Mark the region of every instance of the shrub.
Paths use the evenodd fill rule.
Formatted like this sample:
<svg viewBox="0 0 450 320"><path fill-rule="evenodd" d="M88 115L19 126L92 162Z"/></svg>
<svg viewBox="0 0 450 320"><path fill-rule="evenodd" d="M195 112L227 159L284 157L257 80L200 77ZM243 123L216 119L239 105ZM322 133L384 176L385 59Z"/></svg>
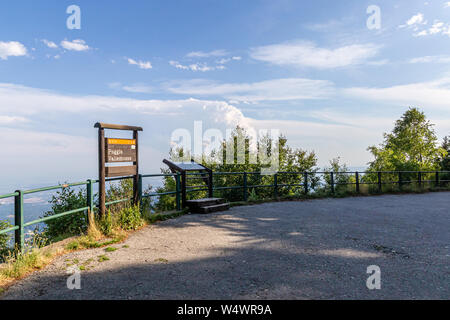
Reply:
<svg viewBox="0 0 450 320"><path fill-rule="evenodd" d="M248 201L251 202L255 202L259 200L260 200L260 198L257 194L255 188L252 188L250 193L247 198Z"/></svg>
<svg viewBox="0 0 450 320"><path fill-rule="evenodd" d="M61 235L66 235L68 236L81 234L87 230L88 223L86 215L83 211L78 213L72 214L57 218L52 220L46 221L46 226L44 230L45 236L51 241L61 237ZM44 213L44 217L48 217L60 213L80 208L86 206L86 190L82 189L77 192L69 187L68 188L64 188L55 195L50 202L52 205L52 210Z"/></svg>
<svg viewBox="0 0 450 320"><path fill-rule="evenodd" d="M10 252L9 243L10 239L10 235L8 234L0 234L0 262L4 261L4 257ZM4 230L9 228L13 226L7 221L0 221L0 230Z"/></svg>
<svg viewBox="0 0 450 320"><path fill-rule="evenodd" d="M119 213L117 218L117 222L119 227L125 230L134 230L140 227L144 224L144 221L141 215L140 209L139 206L130 206L132 207L123 208Z"/></svg>
<svg viewBox="0 0 450 320"><path fill-rule="evenodd" d="M105 235L110 235L112 232L114 227L113 225L112 214L110 210L109 209L103 217L98 216L97 221L97 226L101 233Z"/></svg>

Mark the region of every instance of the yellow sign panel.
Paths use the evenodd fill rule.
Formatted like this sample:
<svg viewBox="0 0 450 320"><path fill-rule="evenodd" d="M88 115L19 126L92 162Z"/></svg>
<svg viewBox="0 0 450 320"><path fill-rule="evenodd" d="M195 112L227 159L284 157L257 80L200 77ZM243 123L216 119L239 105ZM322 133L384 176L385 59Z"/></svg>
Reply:
<svg viewBox="0 0 450 320"><path fill-rule="evenodd" d="M118 139L108 138L107 140L107 144L111 144L126 145L136 145L136 140L134 139Z"/></svg>

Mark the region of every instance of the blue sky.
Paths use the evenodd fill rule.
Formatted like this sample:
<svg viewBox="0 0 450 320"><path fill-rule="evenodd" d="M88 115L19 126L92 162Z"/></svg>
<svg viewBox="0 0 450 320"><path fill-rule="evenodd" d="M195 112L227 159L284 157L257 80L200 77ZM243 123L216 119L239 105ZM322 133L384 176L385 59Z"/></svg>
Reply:
<svg viewBox="0 0 450 320"><path fill-rule="evenodd" d="M339 156L350 166L364 166L371 158L366 147L381 142L383 132L391 129L395 120L410 106L419 106L435 124L439 139L450 133L450 2L441 1L163 1L1 1L0 8L0 132L3 153L0 162L0 190L9 190L32 184L53 183L96 176L96 132L92 125L98 121L144 126L141 142L141 166L145 172L158 172L169 149L171 133L178 128L192 129L195 121L203 121L203 128L217 128L223 131L238 124L254 129L278 129L286 135L291 145L316 152L323 167L331 158ZM81 8L81 30L71 30L66 27L67 9L72 4ZM366 22L370 15L366 11L370 5L379 6L381 15L380 29L368 29Z"/></svg>

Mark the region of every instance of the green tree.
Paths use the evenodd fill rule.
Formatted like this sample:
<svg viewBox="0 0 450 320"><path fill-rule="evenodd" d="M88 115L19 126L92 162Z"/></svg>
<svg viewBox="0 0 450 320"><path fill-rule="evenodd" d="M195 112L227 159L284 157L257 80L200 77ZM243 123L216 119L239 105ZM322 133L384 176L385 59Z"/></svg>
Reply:
<svg viewBox="0 0 450 320"><path fill-rule="evenodd" d="M214 150L198 159L204 165L210 168L215 172L247 172L258 173L269 166L263 159L263 154L278 156L279 164L278 184L298 184L302 183L303 175L299 172L308 171L314 173L317 169L317 157L314 152L310 152L300 149L293 149L287 143L286 137L282 136L275 138L268 135L262 136L256 142L257 150L251 149L252 138L244 128L237 126L233 131L228 140L223 142L218 150ZM214 187L222 187L243 186L243 174L228 175L214 175ZM269 185L273 184L274 175L248 174L247 179L248 185ZM220 196L230 201L242 201L242 189L227 189L220 191ZM175 206L175 200L173 196L161 196L156 206L159 210L172 210ZM263 188L253 189L249 187L249 192L255 194L260 198L268 198L273 196L273 188ZM175 181L173 177L165 177L163 186L157 189L157 192L175 191ZM289 196L301 192L298 188L279 187L279 196ZM171 160L184 154L184 150L176 149L169 152ZM188 197L206 197L207 191L188 193ZM308 176L310 186L316 184L318 180L313 173ZM187 181L187 186L201 184L201 180ZM234 150L232 155L226 154L226 150ZM161 169L162 173L169 173L169 169ZM283 172L296 172L299 174L288 174ZM238 150L244 150L243 154L238 154Z"/></svg>
<svg viewBox="0 0 450 320"><path fill-rule="evenodd" d="M44 229L44 236L51 241L57 239L61 236L70 236L79 234L87 230L88 223L86 215L83 211L78 213L67 215L54 219L46 221L46 225ZM50 201L52 210L44 213L43 217L49 217L61 213L76 209L81 208L86 206L86 189L81 189L77 191L72 188L67 187L56 193Z"/></svg>
<svg viewBox="0 0 450 320"><path fill-rule="evenodd" d="M443 142L441 147L446 151L446 154L442 156L440 163L441 170L446 171L450 171L450 138L449 136L445 136L447 137L444 137Z"/></svg>
<svg viewBox="0 0 450 320"><path fill-rule="evenodd" d="M439 161L446 153L444 149L437 146L437 138L432 124L426 118L425 114L416 108L409 108L400 119L396 121L394 128L391 133L385 133L383 143L378 147L372 146L367 149L374 155L375 160L369 163L369 169L372 171L418 171L435 170L439 168Z"/></svg>

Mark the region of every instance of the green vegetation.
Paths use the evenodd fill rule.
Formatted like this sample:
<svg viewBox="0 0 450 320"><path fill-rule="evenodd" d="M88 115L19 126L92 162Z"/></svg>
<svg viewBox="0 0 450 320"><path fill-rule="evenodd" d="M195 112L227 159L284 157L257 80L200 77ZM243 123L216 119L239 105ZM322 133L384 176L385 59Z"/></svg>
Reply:
<svg viewBox="0 0 450 320"><path fill-rule="evenodd" d="M118 222L117 222L119 227L125 230L135 230L144 225L144 220L141 214L139 206L130 206L132 207L124 208L119 211L118 218Z"/></svg>
<svg viewBox="0 0 450 320"><path fill-rule="evenodd" d="M10 239L10 235L8 234L0 234L0 263L3 262L5 257L10 253L10 248L9 250L8 246ZM0 220L0 230L4 230L9 228L13 226L9 223L10 222Z"/></svg>
<svg viewBox="0 0 450 320"><path fill-rule="evenodd" d="M111 259L107 256L105 255L102 255L98 256L98 262L102 262L110 260Z"/></svg>
<svg viewBox="0 0 450 320"><path fill-rule="evenodd" d="M119 249L115 248L116 247L108 247L104 249L106 250L104 251L109 252L113 252Z"/></svg>
<svg viewBox="0 0 450 320"><path fill-rule="evenodd" d="M330 166L323 169L325 174L320 174L315 153L289 147L285 136L278 137L276 143L268 136L261 137L256 143L258 147L267 150L268 155L275 154L279 159L279 167L277 177L278 190L274 191L274 187L252 188L252 185L273 186L275 177L271 175L253 174L261 172L264 166L260 160L260 153L250 150L251 136L242 128L236 127L230 138L223 142L220 149L204 155L200 161L215 172L252 172L247 175L247 202L256 203L276 198L283 199L306 198L330 196L333 187L333 196L338 197L356 194L356 177L354 173L350 174L347 165L340 163L340 159L336 158L330 161ZM422 173L421 181L431 181L435 179L434 172L441 170L450 170L450 138L445 138L442 146L438 146L438 141L433 126L417 108L409 108L395 124L392 132L384 134L384 142L379 146L368 147L375 159L369 163L368 173L359 175L359 189L361 193L379 193L377 171L414 171L402 174L382 173L382 182L396 182L400 177L404 184L390 184L382 185L382 192L401 191L410 191L421 192L428 189L423 185L419 185L417 171L434 171L431 173ZM244 186L244 178L243 174L230 175L222 175L216 174L213 183L216 188L225 187ZM232 202L241 202L243 198L243 188L215 191L215 196L223 197ZM175 206L175 199L171 196L161 196L155 206L158 211L172 210ZM165 177L163 186L156 190L161 193L175 190L175 178ZM190 158L182 148L169 150L171 159ZM187 199L205 197L207 191L188 192ZM309 195L305 197L304 176L295 172L308 172L307 178ZM201 185L201 179L187 182L187 187ZM233 145L234 155L227 155L225 151L228 145ZM238 161L237 149L245 150L244 156ZM450 174L439 177L443 180L450 179ZM229 159L225 161L227 157L235 160L231 165ZM169 169L162 169L162 173L169 173ZM256 163L251 163L250 159L257 159ZM294 187L285 184L301 184ZM333 172L333 181L331 181L331 172Z"/></svg>
<svg viewBox="0 0 450 320"><path fill-rule="evenodd" d="M43 235L51 242L59 238L63 235L67 237L80 234L87 230L88 222L85 213L81 212L69 215L68 215L47 221L46 224ZM44 213L44 217L48 217L60 213L84 207L86 206L86 190L83 189L78 191L78 192L71 188L63 188L62 190L57 192L52 198L50 202L52 205L52 210L48 212Z"/></svg>
<svg viewBox="0 0 450 320"><path fill-rule="evenodd" d="M443 142L441 147L446 153L441 156L440 163L441 170L448 171L450 171L450 137L446 136L445 138L444 136Z"/></svg>
<svg viewBox="0 0 450 320"><path fill-rule="evenodd" d="M375 158L370 164L369 169L373 171L432 171L440 169L440 159L446 158L447 152L444 148L437 146L438 142L433 126L426 118L425 114L416 108L409 108L403 115L401 119L397 120L394 128L391 133L385 133L383 142L379 147L373 146L367 148Z"/></svg>
<svg viewBox="0 0 450 320"><path fill-rule="evenodd" d="M219 151L214 151L198 160L215 172L252 172L257 173L268 167L261 159L261 152L250 150L252 138L244 129L238 126L232 133L228 141L224 141ZM311 172L308 178L309 185L314 185L319 181L314 172L318 172L317 163L317 157L314 152L310 152L300 149L294 149L288 146L286 137L280 136L275 142L270 136L262 136L256 142L260 149L265 149L268 156L279 155L279 172L301 172L306 171ZM243 175L236 175L214 175L213 183L215 187L243 186ZM247 185L270 185L274 183L274 175L247 174ZM156 211L174 210L175 206L175 200L173 196L161 196L155 206ZM273 198L274 194L272 188L249 188L250 197L257 199ZM216 192L218 196L223 197L232 202L242 200L242 189L229 189ZM278 184L292 184L297 183L303 178L302 174L284 174L278 173ZM174 177L165 177L163 186L156 189L160 193L176 190ZM279 196L293 195L302 192L297 188L284 187L279 189ZM233 164L228 163L225 151L230 144L234 145ZM172 149L169 153L171 159L185 157L183 149ZM207 196L207 191L188 192L188 199L203 197ZM188 182L186 186L193 186L200 185L202 181L198 179ZM245 152L239 162L237 151L241 147ZM161 169L162 173L170 173L169 169ZM223 154L222 161L217 161L219 154Z"/></svg>
<svg viewBox="0 0 450 320"><path fill-rule="evenodd" d="M50 250L43 250L38 248L34 248L24 253L13 252L5 259L5 263L2 264L0 268L0 285L1 285L10 281L10 279L19 279L31 272L42 268L53 258L54 252Z"/></svg>

